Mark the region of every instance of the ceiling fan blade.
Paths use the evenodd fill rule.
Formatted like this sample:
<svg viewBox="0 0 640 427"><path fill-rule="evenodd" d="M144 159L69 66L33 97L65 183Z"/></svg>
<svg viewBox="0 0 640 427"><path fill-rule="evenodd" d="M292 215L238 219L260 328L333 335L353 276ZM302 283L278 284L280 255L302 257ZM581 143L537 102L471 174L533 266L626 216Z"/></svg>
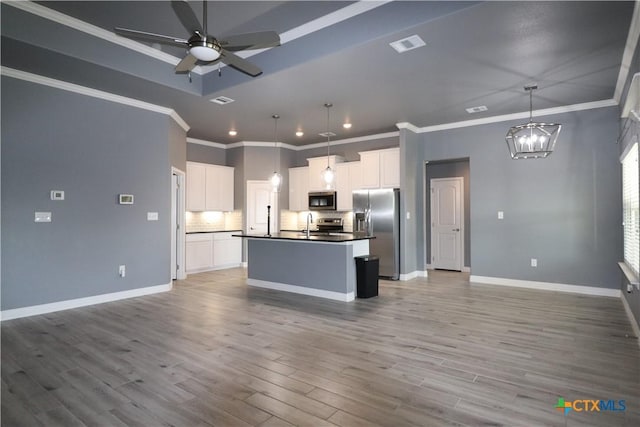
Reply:
<svg viewBox="0 0 640 427"><path fill-rule="evenodd" d="M255 77L262 74L262 70L258 67L246 60L222 48L220 61L240 71L253 77Z"/></svg>
<svg viewBox="0 0 640 427"><path fill-rule="evenodd" d="M201 31L203 28L195 13L191 7L186 1L178 0L173 0L171 3L174 11L183 25L189 33L193 33L196 31Z"/></svg>
<svg viewBox="0 0 640 427"><path fill-rule="evenodd" d="M175 70L178 73L185 73L191 71L195 66L197 61L198 61L196 57L190 54L188 54L176 65Z"/></svg>
<svg viewBox="0 0 640 427"><path fill-rule="evenodd" d="M146 32L116 27L114 30L116 34L124 37L137 39L141 39L153 42L167 44L175 45L183 47L188 44L187 40L177 38L169 36L162 35Z"/></svg>
<svg viewBox="0 0 640 427"><path fill-rule="evenodd" d="M257 32L234 35L227 37L223 40L218 40L222 47L229 51L238 51L248 49L258 49L279 46L281 42L278 33L271 31L265 31L263 32Z"/></svg>

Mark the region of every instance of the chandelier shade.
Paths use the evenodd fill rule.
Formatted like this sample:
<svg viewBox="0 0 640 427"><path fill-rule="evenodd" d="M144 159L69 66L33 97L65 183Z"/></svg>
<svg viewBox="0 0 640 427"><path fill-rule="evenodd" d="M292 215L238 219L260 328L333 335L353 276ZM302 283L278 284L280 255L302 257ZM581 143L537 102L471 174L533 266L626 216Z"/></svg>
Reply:
<svg viewBox="0 0 640 427"><path fill-rule="evenodd" d="M524 159L547 158L553 151L561 128L561 124L532 122L532 91L538 87L534 85L532 86L526 86L524 89L529 92L530 98L530 119L528 123L514 126L509 129L505 137L509 152L512 159Z"/></svg>

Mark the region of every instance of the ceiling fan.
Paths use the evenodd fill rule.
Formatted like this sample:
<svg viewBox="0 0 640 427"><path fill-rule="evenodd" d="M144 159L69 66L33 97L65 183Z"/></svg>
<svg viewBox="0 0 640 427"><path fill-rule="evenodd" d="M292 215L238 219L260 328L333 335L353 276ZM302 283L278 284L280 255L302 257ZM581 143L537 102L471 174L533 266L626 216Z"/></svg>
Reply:
<svg viewBox="0 0 640 427"><path fill-rule="evenodd" d="M232 52L250 49L258 49L280 46L280 37L275 31L266 31L233 35L220 40L207 33L207 1L203 1L203 21L202 26L193 10L186 1L175 0L170 3L174 11L185 28L192 34L190 38L185 39L135 30L116 27L114 33L128 38L149 40L153 42L188 48L188 54L175 66L175 72L184 73L191 71L199 62L205 64L222 62L253 77L260 75L263 71L255 65Z"/></svg>

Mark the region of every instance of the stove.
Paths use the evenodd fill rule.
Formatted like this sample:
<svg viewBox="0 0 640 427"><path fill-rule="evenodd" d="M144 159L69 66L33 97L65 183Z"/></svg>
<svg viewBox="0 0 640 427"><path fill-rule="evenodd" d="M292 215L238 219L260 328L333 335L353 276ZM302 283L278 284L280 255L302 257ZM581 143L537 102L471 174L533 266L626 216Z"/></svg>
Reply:
<svg viewBox="0 0 640 427"><path fill-rule="evenodd" d="M343 218L317 218L317 224L318 232L322 233L341 232L343 231Z"/></svg>

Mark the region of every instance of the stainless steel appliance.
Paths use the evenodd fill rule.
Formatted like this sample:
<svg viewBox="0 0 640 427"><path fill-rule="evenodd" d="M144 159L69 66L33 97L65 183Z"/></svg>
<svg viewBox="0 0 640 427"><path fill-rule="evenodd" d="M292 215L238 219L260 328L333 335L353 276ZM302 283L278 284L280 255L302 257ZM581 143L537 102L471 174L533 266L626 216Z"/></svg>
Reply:
<svg viewBox="0 0 640 427"><path fill-rule="evenodd" d="M399 230L400 224L399 189L377 189L375 190L357 190L353 192L353 210L354 214L353 223L354 232L364 232L377 238L369 240L370 255L377 255L379 259L379 276L395 280L399 279L400 259L400 235Z"/></svg>
<svg viewBox="0 0 640 427"><path fill-rule="evenodd" d="M315 211L324 210L336 210L337 197L335 191L329 191L325 192L310 192L308 196L308 204L309 210Z"/></svg>
<svg viewBox="0 0 640 427"><path fill-rule="evenodd" d="M334 233L343 231L343 222L342 218L318 218L317 223L318 232L323 233Z"/></svg>

